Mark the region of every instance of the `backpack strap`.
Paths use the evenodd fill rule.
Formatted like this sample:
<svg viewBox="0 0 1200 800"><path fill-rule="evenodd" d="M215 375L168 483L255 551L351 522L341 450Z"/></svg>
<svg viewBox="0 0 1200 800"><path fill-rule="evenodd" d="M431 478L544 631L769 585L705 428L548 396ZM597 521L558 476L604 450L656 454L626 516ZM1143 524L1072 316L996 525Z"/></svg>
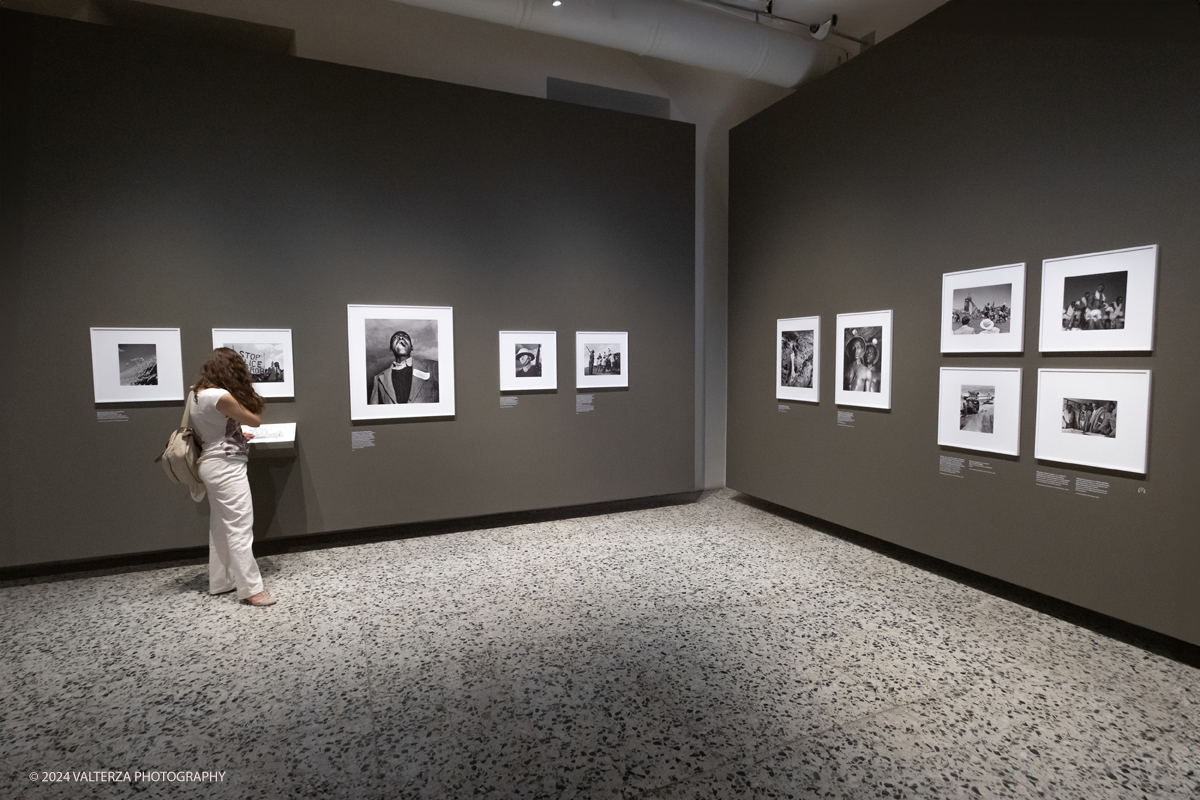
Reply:
<svg viewBox="0 0 1200 800"><path fill-rule="evenodd" d="M184 410L180 426L182 428L187 428L190 420L190 408L194 395L194 387L189 387L186 397Z"/></svg>

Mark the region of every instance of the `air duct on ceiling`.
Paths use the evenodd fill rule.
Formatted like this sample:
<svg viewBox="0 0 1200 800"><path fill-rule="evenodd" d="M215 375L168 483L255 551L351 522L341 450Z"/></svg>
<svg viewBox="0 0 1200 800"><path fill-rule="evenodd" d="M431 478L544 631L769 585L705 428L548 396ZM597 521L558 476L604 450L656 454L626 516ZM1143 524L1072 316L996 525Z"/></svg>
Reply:
<svg viewBox="0 0 1200 800"><path fill-rule="evenodd" d="M716 12L703 6L670 0L563 0L557 8L548 0L394 0L406 4L571 39L671 61L734 74L783 87L793 87L804 80L826 72L837 63L836 51L813 40L755 23L752 19Z"/></svg>

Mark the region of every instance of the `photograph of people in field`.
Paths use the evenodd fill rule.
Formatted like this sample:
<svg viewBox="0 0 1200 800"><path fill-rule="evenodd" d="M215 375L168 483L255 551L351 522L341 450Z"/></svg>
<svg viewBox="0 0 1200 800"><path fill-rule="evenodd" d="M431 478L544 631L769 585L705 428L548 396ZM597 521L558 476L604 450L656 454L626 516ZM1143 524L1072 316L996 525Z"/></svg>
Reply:
<svg viewBox="0 0 1200 800"><path fill-rule="evenodd" d="M967 287L954 290L951 312L952 334L957 335L982 335L1008 333L1010 328L1012 293L1012 284L1005 283L996 285Z"/></svg>

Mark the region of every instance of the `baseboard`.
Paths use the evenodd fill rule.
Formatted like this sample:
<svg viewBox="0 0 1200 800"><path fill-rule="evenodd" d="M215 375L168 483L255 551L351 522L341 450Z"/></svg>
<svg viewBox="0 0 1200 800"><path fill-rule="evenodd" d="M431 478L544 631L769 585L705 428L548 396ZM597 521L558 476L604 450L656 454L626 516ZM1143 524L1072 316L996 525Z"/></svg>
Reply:
<svg viewBox="0 0 1200 800"><path fill-rule="evenodd" d="M553 508L523 511L351 530L256 540L253 548L256 556L315 550L473 530L478 530L641 510L695 502L703 492L688 492ZM0 586L41 583L160 568L177 564L206 563L208 558L208 546L201 546L94 558L39 563L0 568Z"/></svg>
<svg viewBox="0 0 1200 800"><path fill-rule="evenodd" d="M1200 646L985 574L949 562L744 493L738 493L735 500L804 525L821 533L833 536L901 562L968 586L1107 637L1196 668L1200 668Z"/></svg>

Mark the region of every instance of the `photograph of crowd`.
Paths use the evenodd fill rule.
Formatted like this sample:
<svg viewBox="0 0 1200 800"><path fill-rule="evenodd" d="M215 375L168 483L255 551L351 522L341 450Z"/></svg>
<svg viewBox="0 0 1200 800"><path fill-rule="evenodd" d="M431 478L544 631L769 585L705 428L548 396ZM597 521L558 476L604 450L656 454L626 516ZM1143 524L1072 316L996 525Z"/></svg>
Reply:
<svg viewBox="0 0 1200 800"><path fill-rule="evenodd" d="M996 391L996 387L991 385L962 385L960 391L960 403L959 430L990 434L994 433L994 407Z"/></svg>
<svg viewBox="0 0 1200 800"><path fill-rule="evenodd" d="M1062 408L1062 432L1070 434L1100 436L1115 438L1117 425L1116 416L1117 403L1113 401L1073 398L1064 398Z"/></svg>
<svg viewBox="0 0 1200 800"><path fill-rule="evenodd" d="M621 349L619 343L584 343L583 347L586 352L586 363L584 367L584 376L612 375L617 376L621 375Z"/></svg>
<svg viewBox="0 0 1200 800"><path fill-rule="evenodd" d="M1099 274L1079 275L1064 278L1062 325L1063 331L1090 330L1108 330L1125 329L1125 301L1128 279L1128 271L1119 271Z"/></svg>
<svg viewBox="0 0 1200 800"><path fill-rule="evenodd" d="M157 348L155 344L118 344L119 374L119 385L124 386L158 386L158 377Z"/></svg>
<svg viewBox="0 0 1200 800"><path fill-rule="evenodd" d="M515 347L515 378L542 378L541 345L536 343L517 343Z"/></svg>
<svg viewBox="0 0 1200 800"><path fill-rule="evenodd" d="M236 351L244 359L254 383L282 383L285 379L285 371L282 365L285 361L285 349L283 343L227 343L222 345Z"/></svg>
<svg viewBox="0 0 1200 800"><path fill-rule="evenodd" d="M1010 329L1010 318L1012 314L1012 283L959 288L954 290L951 311L951 327L953 335L979 335L1009 333Z"/></svg>
<svg viewBox="0 0 1200 800"><path fill-rule="evenodd" d="M799 331L783 331L781 335L781 387L813 388L814 330L801 330Z"/></svg>
<svg viewBox="0 0 1200 800"><path fill-rule="evenodd" d="M881 326L844 328L844 390L849 391L879 393L881 389L881 363L883 330Z"/></svg>

